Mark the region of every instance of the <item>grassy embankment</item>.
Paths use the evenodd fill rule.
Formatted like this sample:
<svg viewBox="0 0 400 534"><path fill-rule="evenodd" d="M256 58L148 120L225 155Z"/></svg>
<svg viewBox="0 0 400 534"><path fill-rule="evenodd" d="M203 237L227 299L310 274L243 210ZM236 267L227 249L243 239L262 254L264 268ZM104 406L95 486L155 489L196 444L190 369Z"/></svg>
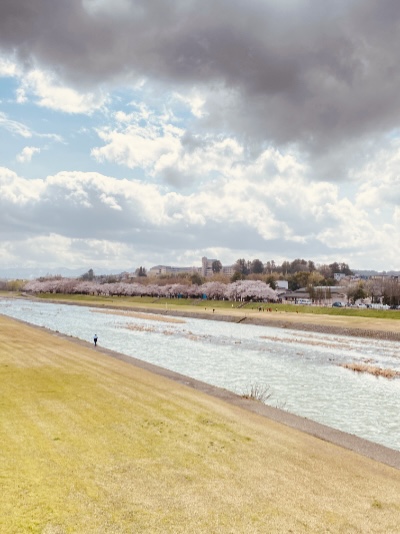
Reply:
<svg viewBox="0 0 400 534"><path fill-rule="evenodd" d="M0 456L1 476L0 531L9 534L31 532L48 534L105 532L110 533L214 533L349 532L378 533L397 532L400 521L400 472L341 448L265 419L108 356L81 342L75 342L0 316Z"/></svg>

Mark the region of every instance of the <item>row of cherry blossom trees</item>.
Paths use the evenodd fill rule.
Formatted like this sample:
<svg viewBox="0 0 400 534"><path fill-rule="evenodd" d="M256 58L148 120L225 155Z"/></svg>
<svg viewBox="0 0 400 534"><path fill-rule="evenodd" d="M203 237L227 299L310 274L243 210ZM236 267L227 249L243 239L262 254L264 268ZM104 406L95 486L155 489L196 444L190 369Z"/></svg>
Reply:
<svg viewBox="0 0 400 534"><path fill-rule="evenodd" d="M102 284L92 281L64 278L36 280L27 282L22 290L29 293L52 293L94 295L101 296L148 296L156 298L203 298L219 300L244 301L248 300L261 301L274 301L278 300L277 292L264 282L257 280L240 280L227 284L215 281L205 283L201 285L189 285L177 283L165 285L132 283L119 282Z"/></svg>

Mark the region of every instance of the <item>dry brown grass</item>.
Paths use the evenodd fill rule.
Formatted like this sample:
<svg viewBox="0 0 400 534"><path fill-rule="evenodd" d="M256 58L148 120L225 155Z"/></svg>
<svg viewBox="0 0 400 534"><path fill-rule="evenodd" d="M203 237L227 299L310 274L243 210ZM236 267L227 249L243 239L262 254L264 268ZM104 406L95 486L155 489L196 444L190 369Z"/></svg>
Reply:
<svg viewBox="0 0 400 534"><path fill-rule="evenodd" d="M378 376L390 379L396 378L400 377L400 372L392 369L386 368L382 368L378 366L369 365L369 364L358 363L349 363L341 364L341 367L357 372L362 373L366 373L371 374L378 377Z"/></svg>
<svg viewBox="0 0 400 534"><path fill-rule="evenodd" d="M293 532L348 533L397 533L400 522L399 471L261 417L103 354L98 350L0 316L0 459L1 473L0 532L8 534L35 533L271 533Z"/></svg>
<svg viewBox="0 0 400 534"><path fill-rule="evenodd" d="M92 309L91 311L95 313L101 313L109 315L113 315L133 317L141 319L149 320L154 321L172 323L185 323L184 319L179 319L175 317L171 317L163 315L158 315L146 313L137 312L133 311L113 310L104 310Z"/></svg>

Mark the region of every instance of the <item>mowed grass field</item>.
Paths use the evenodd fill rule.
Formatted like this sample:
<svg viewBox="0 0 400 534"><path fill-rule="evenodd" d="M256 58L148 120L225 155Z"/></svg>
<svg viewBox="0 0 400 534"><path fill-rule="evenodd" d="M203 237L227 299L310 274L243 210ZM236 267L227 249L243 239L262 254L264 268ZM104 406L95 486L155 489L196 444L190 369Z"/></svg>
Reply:
<svg viewBox="0 0 400 534"><path fill-rule="evenodd" d="M0 316L0 532L7 534L31 532L49 534L76 533L304 533L400 533L400 471L266 419L104 354L99 349Z"/></svg>

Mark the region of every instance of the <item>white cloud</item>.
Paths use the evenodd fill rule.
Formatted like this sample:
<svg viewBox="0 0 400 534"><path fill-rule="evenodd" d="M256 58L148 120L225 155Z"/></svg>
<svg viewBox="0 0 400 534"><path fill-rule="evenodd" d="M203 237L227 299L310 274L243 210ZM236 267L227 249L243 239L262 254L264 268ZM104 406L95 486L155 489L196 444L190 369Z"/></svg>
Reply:
<svg viewBox="0 0 400 534"><path fill-rule="evenodd" d="M162 187L137 181L119 180L96 173L62 172L42 180L24 180L5 168L0 170L0 228L8 230L0 236L6 241L14 234L16 241L25 242L27 232L34 243L50 243L46 238L49 221L54 235L66 250L59 255L59 264L70 255L76 265L91 256L101 263L101 255L92 249L92 243L102 243L100 249L140 251L141 263L149 265L164 257L163 263L176 263L178 257L187 260L200 251L238 250L241 257L248 251L264 260L271 258L270 243L282 243L282 254L288 258L297 257L296 250L308 250L308 257L318 262L318 258L326 257L332 260L345 258L351 265L352 261L362 262L369 258L373 249L375 258L385 257L395 262L396 254L386 250L395 239L399 240L398 209L392 211L392 223L381 226L375 216L348 198L340 198L338 187L328 183L310 182L306 177L306 171L293 155L284 155L271 151L262 155L250 173L251 166L242 166L235 176L207 183L199 191L187 194L165 191ZM24 257L47 258L47 249L26 247ZM87 250L72 251L73 243L87 244ZM274 168L276 173L268 179L262 172ZM276 249L274 255L276 259L280 252Z"/></svg>
<svg viewBox="0 0 400 534"><path fill-rule="evenodd" d="M396 206L394 211L393 220L393 221L396 226L396 227L400 228L400 207L398 206Z"/></svg>
<svg viewBox="0 0 400 534"><path fill-rule="evenodd" d="M4 204L3 211L10 209L11 207L11 214L13 211L12 207L15 206L23 207L30 203L34 203L40 200L46 186L42 180L27 180L18 176L15 172L3 167L0 167L0 205Z"/></svg>
<svg viewBox="0 0 400 534"><path fill-rule="evenodd" d="M17 155L17 160L21 163L25 163L30 162L34 154L39 153L40 153L41 149L37 147L27 146L25 147L24 147L20 154Z"/></svg>
<svg viewBox="0 0 400 534"><path fill-rule="evenodd" d="M20 71L15 62L5 57L0 56L0 77L15 77L18 75L20 75Z"/></svg>
<svg viewBox="0 0 400 534"><path fill-rule="evenodd" d="M13 134L15 134L24 138L29 138L33 135L30 129L25 125L17 121L12 120L8 118L6 114L0 111L0 126Z"/></svg>
<svg viewBox="0 0 400 534"><path fill-rule="evenodd" d="M23 242L32 237L45 264L50 257L46 248L52 240L62 262L70 255L74 262L92 257L102 261L96 250L125 254L172 263L206 255L229 257L235 254L289 259L300 255L317 261L342 259L352 266L398 268L400 184L400 143L395 136L399 95L397 78L380 75L396 64L395 47L372 31L368 50L361 46L363 31L352 33L360 25L359 10L348 7L348 27L335 30L322 10L311 14L301 1L296 17L292 1L287 9L293 31L289 40L281 9L255 2L245 8L196 10L197 3L173 2L166 10L127 0L87 0L71 4L69 14L75 23L73 36L67 31L60 40L47 41L52 30L63 31L60 25L49 26L43 35L32 36L27 25L16 48L25 59L24 65L0 58L0 76L12 78L2 102L8 113L0 113L0 128L8 132L2 155L4 165L12 165L15 153L19 162L29 162L39 151L37 137L66 143L52 151L47 145L41 152L42 180L31 181L0 169L0 234L7 239L7 231ZM59 45L74 38L81 55L69 52L75 48ZM41 133L45 124L53 124L58 135ZM32 48L32 55L23 47L28 31ZM117 180L113 175L134 176L140 180ZM24 173L37 172L38 165L24 166ZM102 170L111 176L79 169ZM326 31L321 39L320 18ZM62 12L55 8L51 16L60 16ZM311 29L304 41L303 28ZM65 113L82 115L68 118ZM27 246L27 255L35 252Z"/></svg>
<svg viewBox="0 0 400 534"><path fill-rule="evenodd" d="M100 198L101 202L109 207L114 210L121 211L122 209L114 197L105 194L101 194L99 198Z"/></svg>
<svg viewBox="0 0 400 534"><path fill-rule="evenodd" d="M92 148L91 155L99 162L109 161L132 169L140 167L150 176L164 179L169 183L175 185L182 185L204 179L211 173L217 173L229 176L235 175L235 166L242 163L244 155L244 148L235 139L224 136L192 136L169 121L171 114L167 111L163 114L159 115L153 110L144 105L137 105L135 111L129 114L121 110L115 113L116 125L96 130L100 139L104 142L104 146Z"/></svg>
<svg viewBox="0 0 400 534"><path fill-rule="evenodd" d="M363 205L366 209L370 209L380 211L384 210L387 205L399 205L400 201L400 175L399 171L400 165L400 139L396 138L391 142L390 146L377 152L373 159L365 166L354 173L355 178L359 180L360 184L360 188L357 197L357 201L359 205Z"/></svg>
<svg viewBox="0 0 400 534"><path fill-rule="evenodd" d="M7 267L11 265L16 265L27 268L35 268L43 266L43 257L46 258L45 269L57 271L60 265L70 268L89 268L96 267L96 274L101 274L101 268L107 269L113 269L117 272L123 268L135 266L135 262L140 260L145 264L145 259L132 247L124 243L106 241L99 239L87 239L71 238L53 233L45 235L31 237L27 239L2 241L2 254L0 260L0 267Z"/></svg>
<svg viewBox="0 0 400 534"><path fill-rule="evenodd" d="M37 105L43 107L54 110L69 113L78 113L89 114L96 110L103 108L107 101L108 96L101 90L97 90L94 92L81 92L64 84L57 78L53 72L37 69L32 69L25 72L15 61L6 57L0 56L0 77L10 77L16 79L20 84L16 89L16 102L20 104L25 104L33 97Z"/></svg>
<svg viewBox="0 0 400 534"><path fill-rule="evenodd" d="M177 101L185 104L190 110L194 117L199 118L203 118L206 114L204 107L206 103L206 96L195 90L193 90L188 94L174 93L174 97Z"/></svg>
<svg viewBox="0 0 400 534"><path fill-rule="evenodd" d="M20 104L24 104L24 103L28 102L28 98L26 92L26 90L22 87L18 87L16 90L16 102Z"/></svg>
<svg viewBox="0 0 400 534"><path fill-rule="evenodd" d="M34 69L25 74L21 81L21 85L18 91L18 101L22 103L27 101L31 95L39 106L58 111L75 114L89 114L96 110L101 109L105 104L107 100L107 96L100 90L96 92L78 92L77 90L62 84L60 81L55 78L54 74L37 69Z"/></svg>
<svg viewBox="0 0 400 534"><path fill-rule="evenodd" d="M157 163L164 156L168 157L180 151L180 139L184 131L164 121L163 117L157 116L154 111L149 110L147 106L141 105L133 112L129 114L119 110L115 115L117 123L116 128L109 127L97 130L98 135L104 142L105 146L92 149L91 154L98 161L111 161L132 168L141 167L147 171L150 175L154 175Z"/></svg>
<svg viewBox="0 0 400 534"><path fill-rule="evenodd" d="M173 135L166 133L157 137L149 134L145 129L130 127L124 132L102 130L98 132L100 138L106 143L105 146L94 148L91 153L98 161L108 160L124 165L130 168L141 167L147 170L151 174L155 163L164 154L168 154L176 151L179 146L179 140Z"/></svg>

